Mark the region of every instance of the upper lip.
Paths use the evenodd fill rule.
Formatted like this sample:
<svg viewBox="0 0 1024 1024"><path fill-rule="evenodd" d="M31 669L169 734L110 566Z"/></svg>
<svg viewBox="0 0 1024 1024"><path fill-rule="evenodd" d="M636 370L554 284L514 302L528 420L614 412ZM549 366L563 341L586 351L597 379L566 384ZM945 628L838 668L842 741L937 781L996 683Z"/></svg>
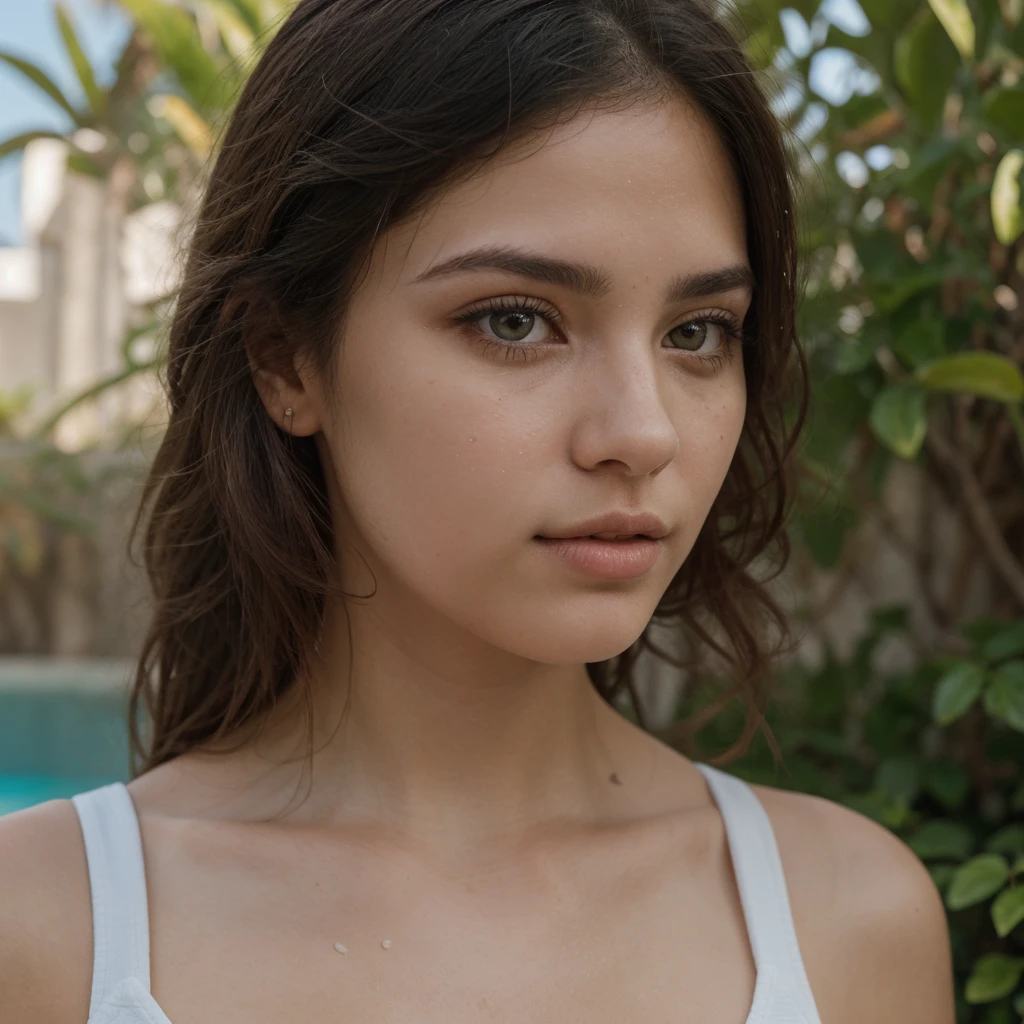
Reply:
<svg viewBox="0 0 1024 1024"><path fill-rule="evenodd" d="M644 535L653 539L659 539L668 534L669 530L658 516L652 513L633 513L622 511L617 511L579 523L569 527L541 535L546 538L555 539L588 537L600 533L614 533L624 535Z"/></svg>

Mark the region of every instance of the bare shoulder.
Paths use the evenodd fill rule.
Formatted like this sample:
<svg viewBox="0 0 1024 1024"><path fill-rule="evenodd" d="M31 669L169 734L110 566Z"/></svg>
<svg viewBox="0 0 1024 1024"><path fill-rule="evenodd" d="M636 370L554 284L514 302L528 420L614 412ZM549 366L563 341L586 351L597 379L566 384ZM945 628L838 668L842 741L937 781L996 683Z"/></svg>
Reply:
<svg viewBox="0 0 1024 1024"><path fill-rule="evenodd" d="M883 826L846 806L819 797L758 785L752 786L770 817L783 864L800 948L822 1020L834 1024L898 1024L953 1024L955 1015L952 958L946 914L940 893L922 862L904 842Z"/></svg>
<svg viewBox="0 0 1024 1024"><path fill-rule="evenodd" d="M53 800L0 817L0 1021L31 1021L35 1024L77 1024L88 1016L92 959L92 924L91 899L84 845L75 808L69 800Z"/></svg>

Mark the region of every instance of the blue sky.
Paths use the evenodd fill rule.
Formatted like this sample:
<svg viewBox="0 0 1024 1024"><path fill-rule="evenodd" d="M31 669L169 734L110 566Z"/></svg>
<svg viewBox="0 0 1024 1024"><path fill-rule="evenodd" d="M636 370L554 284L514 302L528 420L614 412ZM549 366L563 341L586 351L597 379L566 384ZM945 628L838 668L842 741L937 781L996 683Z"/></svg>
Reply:
<svg viewBox="0 0 1024 1024"><path fill-rule="evenodd" d="M75 73L66 55L56 22L53 0L0 0L0 50L32 61L42 67L75 103L81 101L82 95ZM101 85L109 84L113 76L113 66L127 37L127 21L115 8L105 6L97 0L64 0L77 27L82 45L93 65ZM69 123L49 98L7 65L0 63L0 141L34 128L66 129ZM20 244L21 240L18 212L20 157L12 156L0 161L0 244Z"/></svg>

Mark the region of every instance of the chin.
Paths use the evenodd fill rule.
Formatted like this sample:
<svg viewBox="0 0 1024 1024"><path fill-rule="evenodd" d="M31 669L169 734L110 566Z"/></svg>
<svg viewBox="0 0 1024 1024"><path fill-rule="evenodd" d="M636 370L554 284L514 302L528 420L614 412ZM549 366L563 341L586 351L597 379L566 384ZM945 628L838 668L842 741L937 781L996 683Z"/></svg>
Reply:
<svg viewBox="0 0 1024 1024"><path fill-rule="evenodd" d="M500 646L518 655L543 664L575 664L599 662L615 657L630 647L642 633L650 618L620 616L613 622L597 618L585 624L556 616L548 616L543 628L535 631L523 630L515 640L510 639Z"/></svg>

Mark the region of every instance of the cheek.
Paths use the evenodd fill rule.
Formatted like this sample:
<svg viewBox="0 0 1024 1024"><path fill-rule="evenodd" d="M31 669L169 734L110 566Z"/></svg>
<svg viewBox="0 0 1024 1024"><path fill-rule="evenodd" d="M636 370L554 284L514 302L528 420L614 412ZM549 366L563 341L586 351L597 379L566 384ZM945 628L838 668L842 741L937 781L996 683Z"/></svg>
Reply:
<svg viewBox="0 0 1024 1024"><path fill-rule="evenodd" d="M676 413L676 424L681 446L676 465L681 489L690 505L687 532L692 542L721 488L732 462L743 428L746 412L746 390L742 370L738 373L723 374L713 387L705 387L688 398Z"/></svg>
<svg viewBox="0 0 1024 1024"><path fill-rule="evenodd" d="M366 537L374 558L386 562L393 573L423 581L440 576L465 586L471 574L485 574L503 548L523 539L508 521L517 522L510 507L514 495L522 493L521 478L528 475L530 425L513 417L511 405L489 389L479 373L470 375L471 362L431 350L431 359L417 358L417 338L393 339L370 346L352 345L344 359L341 374L343 385L342 411L332 443L338 480L356 531ZM419 352L427 351L420 338Z"/></svg>

